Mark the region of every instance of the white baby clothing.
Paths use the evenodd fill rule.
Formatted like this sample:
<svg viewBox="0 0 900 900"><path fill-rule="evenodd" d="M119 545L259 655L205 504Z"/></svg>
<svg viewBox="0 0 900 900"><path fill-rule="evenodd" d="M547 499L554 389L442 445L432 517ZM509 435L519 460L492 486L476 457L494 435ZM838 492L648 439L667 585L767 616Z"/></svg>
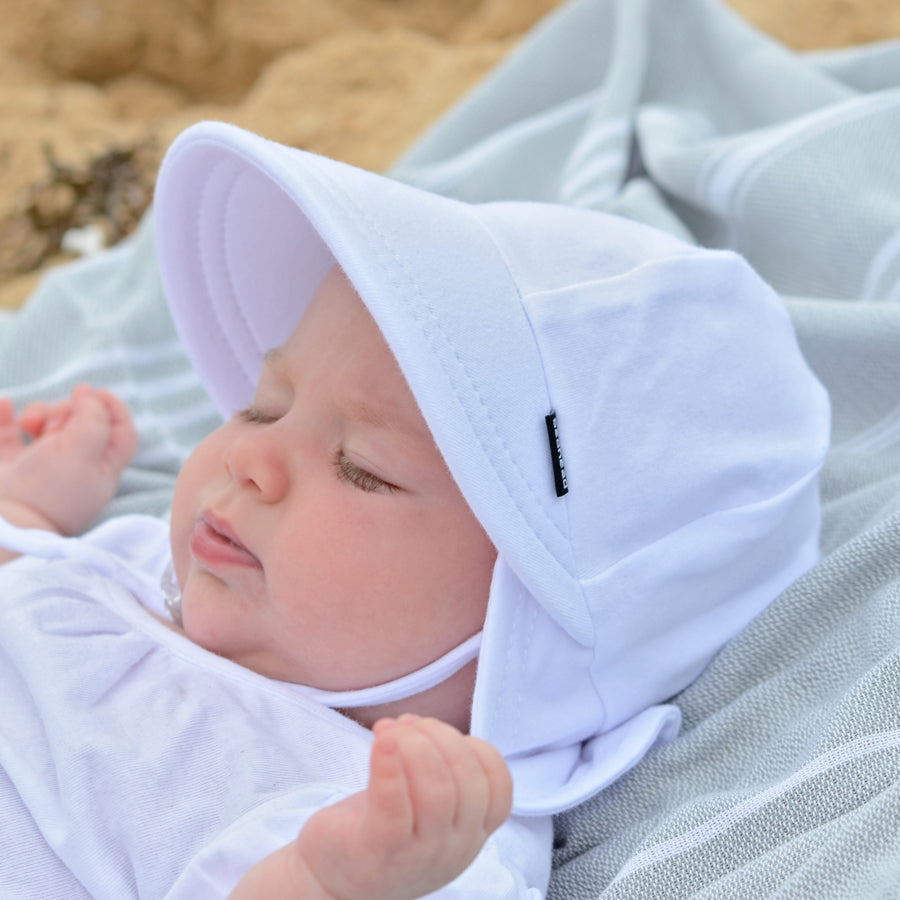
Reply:
<svg viewBox="0 0 900 900"><path fill-rule="evenodd" d="M28 554L0 567L0 891L0 895L17 900L161 898L191 900L225 897L249 865L293 839L313 812L366 786L371 734L356 723L278 683L203 650L156 618L165 614L159 580L170 558L167 523L150 517L130 516L111 520L81 539L66 539L42 531L17 529L0 520L0 543ZM542 897L549 879L550 819L512 819L492 838L472 867L437 896L449 898Z"/></svg>

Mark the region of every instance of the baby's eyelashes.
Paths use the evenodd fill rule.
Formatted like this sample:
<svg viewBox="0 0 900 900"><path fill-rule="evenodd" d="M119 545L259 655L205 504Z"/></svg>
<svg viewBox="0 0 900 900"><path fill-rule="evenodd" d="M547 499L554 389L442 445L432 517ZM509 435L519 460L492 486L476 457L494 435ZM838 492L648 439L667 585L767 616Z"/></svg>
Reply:
<svg viewBox="0 0 900 900"><path fill-rule="evenodd" d="M397 486L384 480L372 473L358 466L345 455L342 450L337 450L332 464L339 479L363 491L371 492L393 493L402 489Z"/></svg>
<svg viewBox="0 0 900 900"><path fill-rule="evenodd" d="M273 424L280 417L266 413L251 405L235 413L235 417L249 424L261 424L259 425Z"/></svg>

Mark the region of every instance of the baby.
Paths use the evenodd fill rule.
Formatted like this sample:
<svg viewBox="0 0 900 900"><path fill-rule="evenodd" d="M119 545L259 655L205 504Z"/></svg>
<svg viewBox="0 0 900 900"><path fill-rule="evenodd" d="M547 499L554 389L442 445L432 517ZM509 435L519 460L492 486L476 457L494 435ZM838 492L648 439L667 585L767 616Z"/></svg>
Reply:
<svg viewBox="0 0 900 900"><path fill-rule="evenodd" d="M198 446L179 477L172 514L172 550L182 594L184 634L199 645L272 678L327 688L380 683L417 669L477 632L483 623L494 551L445 468L403 377L370 316L340 271L327 275L297 328L282 347L268 354L253 403ZM347 712L375 732L368 789L314 815L296 843L251 871L232 897L321 898L419 897L447 883L464 869L510 812L511 780L501 757L491 746L444 723L467 730L475 667L470 663L438 685L410 699ZM136 449L137 437L125 405L111 393L80 384L68 401L28 406L16 420L9 400L0 400L0 516L17 525L72 535L84 531L114 495L120 474ZM371 647L369 639L385 616L393 626L379 646ZM292 585L314 585L314 608Z"/></svg>
<svg viewBox="0 0 900 900"><path fill-rule="evenodd" d="M581 210L521 203L468 206L212 122L190 128L171 148L158 180L155 219L162 281L184 346L227 421L194 451L177 480L170 525L138 516L109 521L73 542L108 502L137 442L124 404L107 392L81 385L68 400L21 411L0 403L0 541L16 559L4 567L6 594L22 600L0 611L0 679L19 679L39 701L7 712L36 736L64 722L28 759L0 745L0 802L8 793L34 835L0 851L36 845L34 868L55 866L61 896L97 896L236 897L541 897L550 878L551 815L592 796L677 732L680 713L668 700L696 678L716 652L816 560L819 517L817 477L828 441L828 399L802 359L781 302L736 255L693 248L637 224ZM130 812L111 835L96 794L97 771L109 776L110 807Z"/></svg>

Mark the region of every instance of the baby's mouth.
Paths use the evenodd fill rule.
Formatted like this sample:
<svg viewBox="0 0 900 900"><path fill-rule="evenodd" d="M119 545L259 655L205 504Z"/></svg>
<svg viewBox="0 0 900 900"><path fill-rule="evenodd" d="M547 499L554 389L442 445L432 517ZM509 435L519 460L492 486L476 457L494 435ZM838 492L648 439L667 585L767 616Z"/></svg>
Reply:
<svg viewBox="0 0 900 900"><path fill-rule="evenodd" d="M241 541L228 522L210 513L203 513L196 522L189 542L192 555L200 564L210 568L225 566L238 566L262 569L260 561Z"/></svg>

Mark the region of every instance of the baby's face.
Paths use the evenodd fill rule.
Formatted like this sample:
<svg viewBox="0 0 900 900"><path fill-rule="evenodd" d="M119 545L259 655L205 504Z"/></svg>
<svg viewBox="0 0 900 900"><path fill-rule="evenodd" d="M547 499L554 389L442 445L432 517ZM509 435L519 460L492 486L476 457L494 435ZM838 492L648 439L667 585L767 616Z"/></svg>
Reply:
<svg viewBox="0 0 900 900"><path fill-rule="evenodd" d="M397 364L366 308L337 268L328 275L287 343L267 357L252 406L223 425L195 450L178 478L172 516L172 541L176 573L183 592L183 625L188 637L205 648L270 677L326 689L354 689L384 682L424 666L478 631L483 624L495 551L452 480Z"/></svg>

